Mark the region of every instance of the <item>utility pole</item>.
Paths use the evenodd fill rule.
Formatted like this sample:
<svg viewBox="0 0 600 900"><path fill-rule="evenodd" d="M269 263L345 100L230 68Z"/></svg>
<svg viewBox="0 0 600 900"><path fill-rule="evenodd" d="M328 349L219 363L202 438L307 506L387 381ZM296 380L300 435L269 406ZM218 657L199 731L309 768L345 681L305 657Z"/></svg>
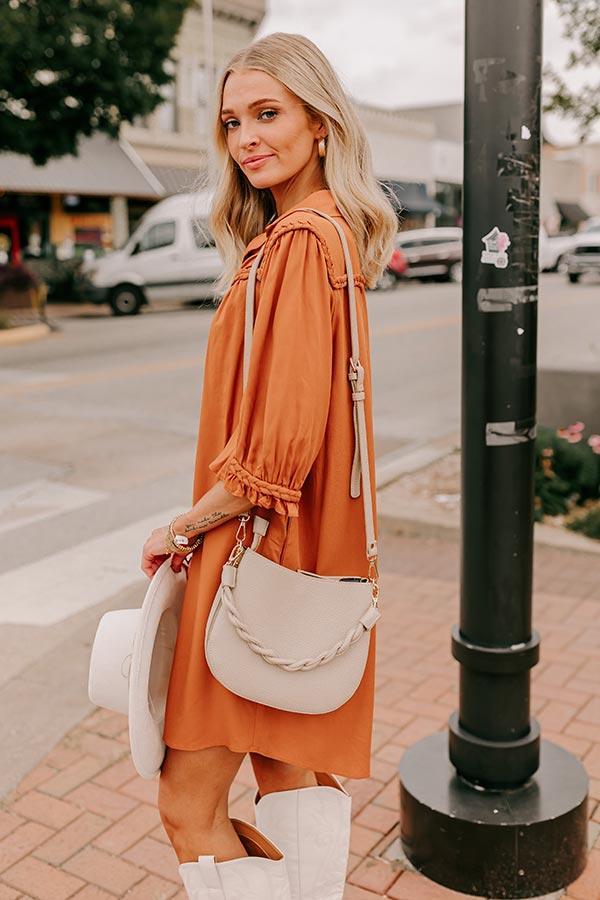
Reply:
<svg viewBox="0 0 600 900"><path fill-rule="evenodd" d="M459 710L450 716L448 734L434 734L407 749L400 764L401 838L406 855L416 868L434 881L464 893L497 898L522 898L544 895L562 888L580 875L586 863L588 777L580 762L560 747L541 738L539 724L530 714L530 671L539 659L539 636L532 626L532 586L538 267L542 0L466 0L462 381L461 624L452 628L451 652L460 665Z"/></svg>

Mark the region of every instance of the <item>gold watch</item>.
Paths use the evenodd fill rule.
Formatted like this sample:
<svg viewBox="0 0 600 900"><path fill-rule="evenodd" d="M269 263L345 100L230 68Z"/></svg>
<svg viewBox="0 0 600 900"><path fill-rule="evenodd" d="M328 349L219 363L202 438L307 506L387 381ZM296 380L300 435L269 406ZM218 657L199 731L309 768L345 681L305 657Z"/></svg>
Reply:
<svg viewBox="0 0 600 900"><path fill-rule="evenodd" d="M167 533L165 536L165 546L168 553L174 553L182 555L186 555L196 549L202 542L204 537L203 533L199 534L196 540L192 544L186 535L174 533L174 523L181 514L178 514L169 524Z"/></svg>

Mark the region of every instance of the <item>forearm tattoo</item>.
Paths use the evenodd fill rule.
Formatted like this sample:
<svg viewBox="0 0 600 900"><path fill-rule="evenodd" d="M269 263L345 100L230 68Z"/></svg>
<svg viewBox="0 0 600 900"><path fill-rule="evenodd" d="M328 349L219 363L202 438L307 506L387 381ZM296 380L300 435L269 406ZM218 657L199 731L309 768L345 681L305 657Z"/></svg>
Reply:
<svg viewBox="0 0 600 900"><path fill-rule="evenodd" d="M214 524L224 518L230 518L228 513L217 511L207 516L206 516L195 522L190 523L184 526L184 532L195 532L204 530L205 528L209 528Z"/></svg>

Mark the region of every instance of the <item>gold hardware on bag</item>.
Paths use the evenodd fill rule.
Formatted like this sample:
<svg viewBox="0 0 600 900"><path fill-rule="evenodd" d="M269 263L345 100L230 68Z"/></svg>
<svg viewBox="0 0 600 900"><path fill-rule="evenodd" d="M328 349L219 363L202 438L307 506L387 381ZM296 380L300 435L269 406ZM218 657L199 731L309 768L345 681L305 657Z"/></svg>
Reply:
<svg viewBox="0 0 600 900"><path fill-rule="evenodd" d="M250 513L239 515L240 522L235 537L235 542L227 562L235 566L239 565L239 563L246 549L244 543L246 536L246 524L250 518Z"/></svg>
<svg viewBox="0 0 600 900"><path fill-rule="evenodd" d="M374 607L378 605L379 589L379 577L377 557L369 560L368 578L372 586L372 598Z"/></svg>

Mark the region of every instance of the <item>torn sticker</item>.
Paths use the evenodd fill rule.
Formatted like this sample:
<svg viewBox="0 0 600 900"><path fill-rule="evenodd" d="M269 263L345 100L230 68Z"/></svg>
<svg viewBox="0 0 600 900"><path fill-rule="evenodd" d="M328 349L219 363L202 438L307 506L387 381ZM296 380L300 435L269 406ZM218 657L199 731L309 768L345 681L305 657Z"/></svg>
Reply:
<svg viewBox="0 0 600 900"><path fill-rule="evenodd" d="M492 230L481 239L485 246L485 250L482 251L480 261L485 264L493 265L497 268L503 269L507 267L508 263L508 256L506 252L511 243L508 233L501 231L496 225Z"/></svg>

